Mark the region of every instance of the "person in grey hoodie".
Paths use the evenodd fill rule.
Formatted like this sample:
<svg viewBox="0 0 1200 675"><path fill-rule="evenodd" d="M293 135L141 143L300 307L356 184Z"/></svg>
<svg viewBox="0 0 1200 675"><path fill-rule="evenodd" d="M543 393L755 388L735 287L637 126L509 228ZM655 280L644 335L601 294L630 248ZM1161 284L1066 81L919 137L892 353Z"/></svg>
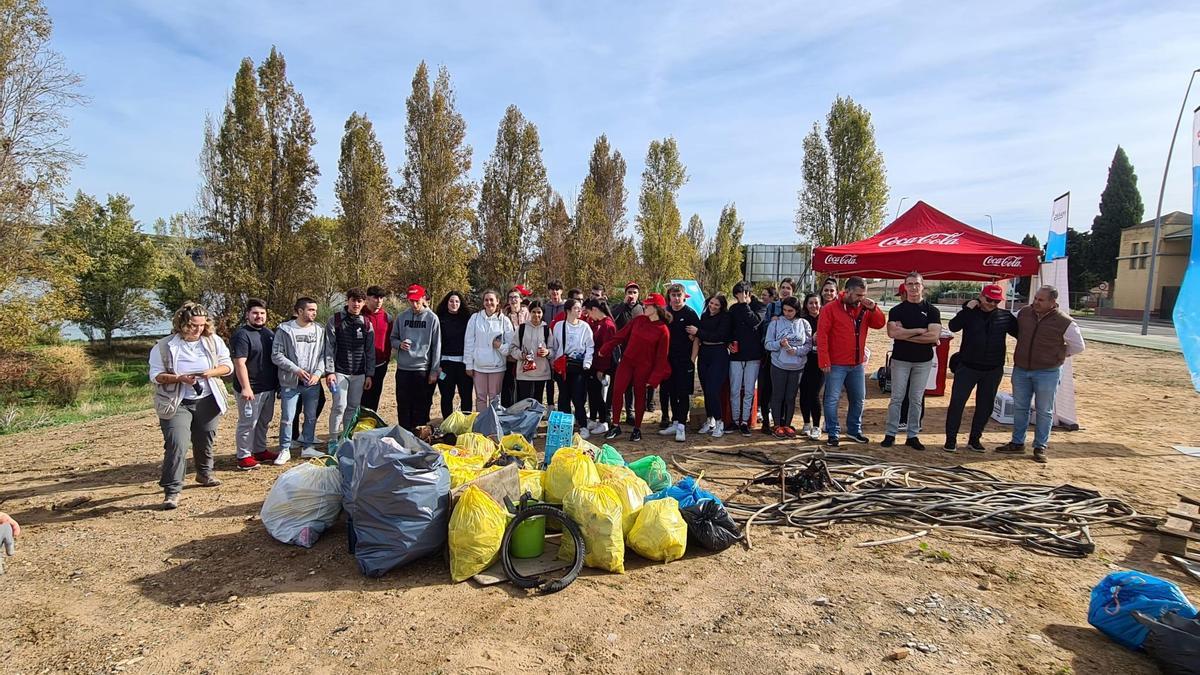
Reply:
<svg viewBox="0 0 1200 675"><path fill-rule="evenodd" d="M303 406L304 420L300 441L310 455L314 452L318 397L322 390L321 380L328 370L325 352L325 331L316 324L317 304L312 298L300 297L294 305L295 318L278 326L272 347L271 360L277 367L281 404L280 451L272 464L285 465L291 459L290 450L293 440L293 427L290 421L294 418L298 404Z"/></svg>
<svg viewBox="0 0 1200 675"><path fill-rule="evenodd" d="M438 379L441 356L441 335L439 318L428 306L428 294L425 288L415 283L407 288L406 295L411 307L399 314L393 322L391 336L391 345L396 357L396 386L397 424L411 431L429 423L434 386Z"/></svg>
<svg viewBox="0 0 1200 675"><path fill-rule="evenodd" d="M797 435L791 424L794 415L796 396L813 343L813 337L809 323L800 316L801 303L794 295L781 300L782 316L768 323L765 341L766 348L771 354L771 413L777 423L772 434L777 438L793 438Z"/></svg>
<svg viewBox="0 0 1200 675"><path fill-rule="evenodd" d="M373 380L375 369L375 340L372 322L364 316L363 309L366 304L366 293L360 287L346 290L346 306L330 318L327 324L325 345L327 369L327 381L333 402L329 423L328 454L334 454L337 439L345 429L349 427L361 402L363 392L377 386ZM302 452L302 457L309 456Z"/></svg>

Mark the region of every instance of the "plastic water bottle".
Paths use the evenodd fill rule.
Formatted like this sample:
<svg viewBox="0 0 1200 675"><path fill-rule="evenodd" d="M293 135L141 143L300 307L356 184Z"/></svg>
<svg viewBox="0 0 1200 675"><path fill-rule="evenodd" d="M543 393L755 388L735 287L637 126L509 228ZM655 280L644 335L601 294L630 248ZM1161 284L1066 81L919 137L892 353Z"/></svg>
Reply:
<svg viewBox="0 0 1200 675"><path fill-rule="evenodd" d="M336 395L338 392L338 387L336 379L330 384L329 390L331 394Z"/></svg>
<svg viewBox="0 0 1200 675"><path fill-rule="evenodd" d="M253 401L246 401L243 408L244 416L248 418L253 416L254 409L253 406Z"/></svg>

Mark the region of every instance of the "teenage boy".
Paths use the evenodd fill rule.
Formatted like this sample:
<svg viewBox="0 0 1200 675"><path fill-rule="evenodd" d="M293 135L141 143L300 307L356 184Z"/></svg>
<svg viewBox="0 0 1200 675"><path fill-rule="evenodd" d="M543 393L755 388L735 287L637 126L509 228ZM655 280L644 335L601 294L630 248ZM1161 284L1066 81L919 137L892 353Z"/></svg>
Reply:
<svg viewBox="0 0 1200 675"><path fill-rule="evenodd" d="M354 419L364 391L374 386L375 368L375 333L370 321L363 315L363 310L367 305L367 293L360 288L352 288L346 291L346 303L342 310L330 317L325 327L325 349L326 383L333 401L333 410L329 417L329 454L333 454L338 438Z"/></svg>
<svg viewBox="0 0 1200 675"><path fill-rule="evenodd" d="M682 285L673 283L667 290L672 320L668 327L670 337L669 341L668 360L671 370L670 378L661 385L664 394L663 419L670 417L671 423L659 431L660 435L673 435L678 443L686 440L685 426L690 409L695 380L695 365L700 342L687 331L688 326L699 329L699 318L693 309L686 304L687 295Z"/></svg>
<svg viewBox="0 0 1200 675"><path fill-rule="evenodd" d="M363 312L365 319L371 324L374 336L375 368L372 379L373 386L363 391L361 406L377 411L380 397L391 357L390 335L391 331L391 318L385 310L383 304L390 293L379 285L372 285L367 290L367 300Z"/></svg>
<svg viewBox="0 0 1200 675"><path fill-rule="evenodd" d="M264 300L250 297L245 306L244 315L245 323L234 332L230 342L235 377L233 385L237 396L238 420L235 440L237 465L238 470L249 470L258 468L260 462L273 461L277 455L266 450L268 430L274 415L274 404L278 387L277 370L271 359L274 332L266 327L267 309Z"/></svg>
<svg viewBox="0 0 1200 675"><path fill-rule="evenodd" d="M411 431L429 423L433 389L438 377L438 369L441 359L441 343L440 322L436 314L428 307L428 294L425 288L417 284L412 284L407 288L406 295L410 307L399 314L393 322L391 338L391 346L396 355L396 384L397 424Z"/></svg>
<svg viewBox="0 0 1200 675"><path fill-rule="evenodd" d="M618 331L622 329L633 318L644 313L643 306L639 299L641 289L637 283L631 281L626 285L624 290L625 294L624 301L615 305L612 309L612 317ZM623 392L626 418L628 423L633 424L634 415L632 389ZM619 364L621 354L618 349L613 355L614 364ZM648 397L646 411L652 411L649 405L653 400L648 391L645 393ZM614 424L619 420L613 420Z"/></svg>
<svg viewBox="0 0 1200 675"><path fill-rule="evenodd" d="M939 310L923 298L923 277L915 271L908 274L904 282L905 298L901 303L891 308L888 314L887 333L894 340L890 370L891 394L882 447L892 447L899 427L901 408L905 400L909 401L907 420L907 446L916 450L926 449L919 438L924 394L933 362L934 346L939 342L942 329Z"/></svg>
<svg viewBox="0 0 1200 675"><path fill-rule="evenodd" d="M304 419L300 440L306 456L319 456L323 453L314 450L317 416L317 404L319 395L322 390L321 381L326 372L325 344L326 332L316 324L317 304L312 298L300 297L294 305L295 318L280 325L276 332L272 347L271 360L277 367L281 404L280 452L273 461L273 465L285 465L291 458L290 450L293 442L293 425L289 422L295 418L298 406L303 407Z"/></svg>

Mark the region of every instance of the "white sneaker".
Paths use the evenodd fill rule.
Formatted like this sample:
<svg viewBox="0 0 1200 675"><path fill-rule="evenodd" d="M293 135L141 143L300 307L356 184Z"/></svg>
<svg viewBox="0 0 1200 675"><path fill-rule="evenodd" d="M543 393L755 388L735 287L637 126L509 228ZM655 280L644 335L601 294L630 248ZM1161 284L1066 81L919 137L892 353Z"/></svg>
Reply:
<svg viewBox="0 0 1200 675"><path fill-rule="evenodd" d="M810 429L808 436L812 440L821 440L821 432L819 428L815 427Z"/></svg>
<svg viewBox="0 0 1200 675"><path fill-rule="evenodd" d="M675 442L684 442L686 439L686 434L684 426L681 424L677 424L675 432Z"/></svg>
<svg viewBox="0 0 1200 675"><path fill-rule="evenodd" d="M325 453L318 450L312 446L307 446L302 451L300 455L301 459L310 459L323 457Z"/></svg>
<svg viewBox="0 0 1200 675"><path fill-rule="evenodd" d="M715 425L715 419L711 418L706 419L705 423L699 428L698 433L703 434L708 434L714 429Z"/></svg>
<svg viewBox="0 0 1200 675"><path fill-rule="evenodd" d="M676 429L680 426L678 422L672 422L671 424L657 432L660 435L668 436L676 433Z"/></svg>
<svg viewBox="0 0 1200 675"><path fill-rule="evenodd" d="M601 422L597 422L595 428L593 429L593 433L599 435L604 435L609 429L609 424Z"/></svg>
<svg viewBox="0 0 1200 675"><path fill-rule="evenodd" d="M591 432L586 428L580 428L578 432L582 439L587 439L591 436Z"/></svg>
<svg viewBox="0 0 1200 675"><path fill-rule="evenodd" d="M272 463L276 466L282 466L287 464L291 459L290 449L282 449Z"/></svg>
<svg viewBox="0 0 1200 675"><path fill-rule="evenodd" d="M906 422L904 423L899 423L898 426L898 431L906 431L908 427L907 423Z"/></svg>
<svg viewBox="0 0 1200 675"><path fill-rule="evenodd" d="M723 436L724 432L724 424L722 420L717 420L711 434L713 438L719 438Z"/></svg>
<svg viewBox="0 0 1200 675"><path fill-rule="evenodd" d="M799 433L803 436L811 437L812 425L805 423L803 427Z"/></svg>

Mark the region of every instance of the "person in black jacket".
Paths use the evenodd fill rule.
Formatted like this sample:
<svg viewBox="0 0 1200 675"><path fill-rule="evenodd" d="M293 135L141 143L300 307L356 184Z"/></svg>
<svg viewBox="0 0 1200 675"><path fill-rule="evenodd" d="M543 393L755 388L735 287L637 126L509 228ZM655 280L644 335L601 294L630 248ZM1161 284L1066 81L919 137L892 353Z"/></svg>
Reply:
<svg viewBox="0 0 1200 675"><path fill-rule="evenodd" d="M754 423L754 399L759 370L764 350L760 328L763 319L753 308L748 283L739 282L732 288L735 302L730 308L732 331L730 374L730 389L731 425L736 426L743 436L751 436L750 426Z"/></svg>
<svg viewBox="0 0 1200 675"><path fill-rule="evenodd" d="M720 438L724 433L722 397L729 375L730 354L729 349L732 338L732 317L729 312L726 297L719 293L706 301L706 310L700 318L698 327L690 326L684 329L699 340L698 369L705 403L706 421L697 432L702 434L711 433L714 438Z"/></svg>
<svg viewBox="0 0 1200 675"><path fill-rule="evenodd" d="M985 452L980 438L993 409L995 396L1003 376L1007 349L1006 342L1007 335L1018 336L1018 328L1015 315L999 306L1005 296L1000 285L990 284L983 288L978 299L968 301L949 323L949 330L955 332L962 331L962 341L959 351L951 360L954 374L951 397L947 411L944 450L951 452L956 451L957 437L965 405L972 391L976 390L975 407L968 442L970 449L977 452Z"/></svg>
<svg viewBox="0 0 1200 675"><path fill-rule="evenodd" d="M462 293L458 291L450 291L442 299L435 310L440 326L441 345L438 386L440 397L440 404L443 421L454 411L453 402L454 394L457 389L460 400L460 409L465 413L472 413L473 395L473 379L465 374L464 355L464 346L467 324L472 314Z"/></svg>

